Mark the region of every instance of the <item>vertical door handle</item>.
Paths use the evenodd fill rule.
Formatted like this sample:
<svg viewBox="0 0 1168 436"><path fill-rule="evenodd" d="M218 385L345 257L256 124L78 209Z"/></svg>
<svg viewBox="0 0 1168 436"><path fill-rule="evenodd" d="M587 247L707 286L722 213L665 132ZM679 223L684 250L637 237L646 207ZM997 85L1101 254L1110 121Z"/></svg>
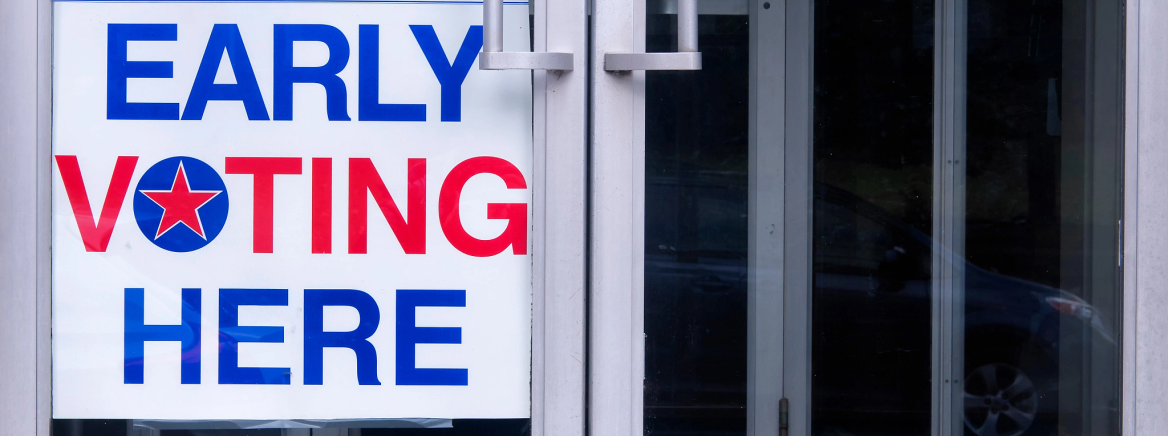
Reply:
<svg viewBox="0 0 1168 436"><path fill-rule="evenodd" d="M697 0L677 0L678 46L678 51L671 53L606 53L604 59L605 71L673 70L699 70L703 67L701 54L698 50L698 25Z"/></svg>
<svg viewBox="0 0 1168 436"><path fill-rule="evenodd" d="M484 0L483 19L483 29L484 37L483 50L479 56L479 66L481 70L501 70L512 69L569 71L573 69L573 53L535 52L503 52L503 0Z"/></svg>

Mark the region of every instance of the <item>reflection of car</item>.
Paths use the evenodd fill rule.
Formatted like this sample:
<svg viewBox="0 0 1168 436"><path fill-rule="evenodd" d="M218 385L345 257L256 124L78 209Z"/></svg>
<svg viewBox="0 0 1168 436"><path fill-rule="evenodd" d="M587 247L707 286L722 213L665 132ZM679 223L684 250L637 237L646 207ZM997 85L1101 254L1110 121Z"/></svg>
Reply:
<svg viewBox="0 0 1168 436"><path fill-rule="evenodd" d="M813 431L817 434L913 434L929 428L931 410L932 336L931 276L934 244L927 235L848 192L817 184L815 198L812 358ZM647 418L684 411L669 418L700 424L704 407L710 419L732 421L744 418L745 359L726 357L746 355L746 211L744 186L729 176L704 174L694 179L649 179L647 186L648 209L646 227L646 327L648 335ZM1059 348L1073 346L1060 330L1077 323L1104 347L1115 347L1114 338L1093 308L1078 297L1059 289L994 273L959 259L965 272L965 324L954 333L964 339L966 433L980 435L1056 434L1058 401ZM940 246L941 258L954 259Z"/></svg>
<svg viewBox="0 0 1168 436"><path fill-rule="evenodd" d="M930 238L877 207L839 189L818 184L815 197L815 292L813 298L813 355L815 408L839 420L838 427L864 429L895 415L889 424L911 425L930 422L932 315L930 292L934 249L941 259L959 262L964 272L964 323L954 334L964 335L965 421L970 434L987 435L1054 434L1058 402L1059 346L1066 320L1081 324L1106 346L1115 347L1114 337L1091 306L1072 294L1059 289L987 271L952 255L946 247L936 247Z"/></svg>

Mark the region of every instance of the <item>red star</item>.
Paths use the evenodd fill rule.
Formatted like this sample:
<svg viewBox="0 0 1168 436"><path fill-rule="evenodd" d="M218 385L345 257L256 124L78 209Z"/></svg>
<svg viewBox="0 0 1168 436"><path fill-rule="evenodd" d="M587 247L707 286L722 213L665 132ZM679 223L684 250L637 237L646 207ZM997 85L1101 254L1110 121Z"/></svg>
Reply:
<svg viewBox="0 0 1168 436"><path fill-rule="evenodd" d="M198 210L223 191L192 191L186 178L184 168L181 161L170 191L140 191L164 209L162 217L155 239L161 236L181 222L201 237L206 240Z"/></svg>

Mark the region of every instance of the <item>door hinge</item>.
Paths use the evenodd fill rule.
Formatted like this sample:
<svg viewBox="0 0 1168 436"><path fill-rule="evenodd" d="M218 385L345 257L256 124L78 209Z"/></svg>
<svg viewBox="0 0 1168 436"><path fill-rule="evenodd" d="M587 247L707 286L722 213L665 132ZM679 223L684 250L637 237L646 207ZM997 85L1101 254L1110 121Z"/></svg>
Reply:
<svg viewBox="0 0 1168 436"><path fill-rule="evenodd" d="M779 405L779 436L788 436L789 422L789 402L787 398L781 398Z"/></svg>

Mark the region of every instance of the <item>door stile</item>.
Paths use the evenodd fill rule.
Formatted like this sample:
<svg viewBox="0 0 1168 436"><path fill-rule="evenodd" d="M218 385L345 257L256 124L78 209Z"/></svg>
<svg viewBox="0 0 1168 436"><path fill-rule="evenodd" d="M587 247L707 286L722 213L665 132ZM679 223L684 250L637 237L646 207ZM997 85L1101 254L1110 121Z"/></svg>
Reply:
<svg viewBox="0 0 1168 436"><path fill-rule="evenodd" d="M932 284L932 435L937 436L962 434L964 425L963 394L964 390L965 210L966 126L967 0L938 0L936 8L936 41L934 59L934 166Z"/></svg>
<svg viewBox="0 0 1168 436"><path fill-rule="evenodd" d="M643 432L644 352L644 138L644 72L607 72L602 61L606 53L643 53L645 45L645 0L594 0L593 5L591 63L592 102L590 278L589 361L589 433L595 435L639 435Z"/></svg>
<svg viewBox="0 0 1168 436"><path fill-rule="evenodd" d="M534 101L534 166L533 213L535 217L533 245L532 406L532 435L583 436L585 429L585 321L586 287L587 97L588 80L585 0L569 1L540 1L534 3L534 52L574 53L572 71L533 71Z"/></svg>
<svg viewBox="0 0 1168 436"><path fill-rule="evenodd" d="M788 0L786 7L786 50L784 158L784 211L785 215L784 246L785 251L783 284L784 300L784 346L783 385L784 395L789 401L789 436L806 436L811 434L812 293L813 285L812 266L813 190L814 40L814 0Z"/></svg>
<svg viewBox="0 0 1168 436"><path fill-rule="evenodd" d="M756 1L749 4L750 26L750 68L748 200L747 297L747 435L778 435L780 431L780 401L783 396L784 296L784 180L785 76L785 3Z"/></svg>

